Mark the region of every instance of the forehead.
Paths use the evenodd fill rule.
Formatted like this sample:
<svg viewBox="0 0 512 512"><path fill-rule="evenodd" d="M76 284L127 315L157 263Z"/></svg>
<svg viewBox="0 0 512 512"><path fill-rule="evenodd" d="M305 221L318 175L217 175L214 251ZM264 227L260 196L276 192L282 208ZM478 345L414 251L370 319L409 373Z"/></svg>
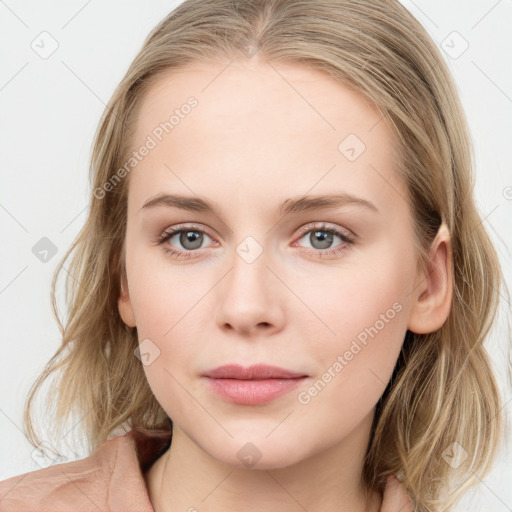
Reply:
<svg viewBox="0 0 512 512"><path fill-rule="evenodd" d="M210 63L194 63L165 73L154 82L147 92L140 108L138 121L139 135L149 131L156 120L168 117L175 109L179 109L191 95L198 99L199 107L193 110L198 121L206 118L225 133L242 122L244 118L251 122L251 126L264 128L268 132L285 127L290 131L303 131L304 126L295 126L291 121L300 120L311 123L311 130L333 132L346 129L348 125L362 135L382 119L381 113L360 93L349 86L336 81L324 72L301 65L254 62L250 61L246 63L227 61L216 64Z"/></svg>
<svg viewBox="0 0 512 512"><path fill-rule="evenodd" d="M268 185L273 183L273 189L287 191L286 197L296 194L305 194L314 187L314 193L321 193L335 185L356 192L370 189L374 196L381 196L402 187L393 172L397 165L393 132L376 107L358 92L336 81L324 72L298 65L251 62L244 63L227 61L215 64L194 63L160 76L148 90L139 110L133 144L136 149L151 137L155 144L149 153L137 166L130 179L137 183L138 203L161 191L163 186L175 186L185 192L208 196L229 185L232 193L247 191L269 194ZM192 96L196 106L184 108Z"/></svg>

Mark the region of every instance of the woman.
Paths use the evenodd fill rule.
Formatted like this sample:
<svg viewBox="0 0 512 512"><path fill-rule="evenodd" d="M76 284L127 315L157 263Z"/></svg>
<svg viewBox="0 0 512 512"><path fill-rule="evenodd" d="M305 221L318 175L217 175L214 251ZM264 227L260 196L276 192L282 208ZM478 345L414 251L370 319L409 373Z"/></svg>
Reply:
<svg viewBox="0 0 512 512"><path fill-rule="evenodd" d="M60 370L60 385L54 388L58 422L76 411L93 453L86 459L43 469L1 482L4 509L101 510L323 510L448 510L463 491L489 468L498 444L501 425L500 400L483 342L494 317L501 274L497 257L475 207L468 131L455 86L434 43L413 16L396 1L184 1L151 32L110 101L99 126L92 155L93 189L88 220L68 254L76 250L70 269L69 317L63 331L63 344L31 390L25 424L35 447L41 442L31 423L31 401L45 378Z"/></svg>

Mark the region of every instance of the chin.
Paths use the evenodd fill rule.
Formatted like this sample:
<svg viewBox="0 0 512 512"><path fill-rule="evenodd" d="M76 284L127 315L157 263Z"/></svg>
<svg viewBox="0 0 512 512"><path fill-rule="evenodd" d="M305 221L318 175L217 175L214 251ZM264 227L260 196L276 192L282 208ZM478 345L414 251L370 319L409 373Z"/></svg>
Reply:
<svg viewBox="0 0 512 512"><path fill-rule="evenodd" d="M242 436L243 440L238 437L234 439L230 439L225 445L224 449L220 451L204 449L215 459L225 464L239 469L258 470L268 470L285 468L301 461L307 455L295 447L288 446L278 437L272 440L260 435L250 437Z"/></svg>

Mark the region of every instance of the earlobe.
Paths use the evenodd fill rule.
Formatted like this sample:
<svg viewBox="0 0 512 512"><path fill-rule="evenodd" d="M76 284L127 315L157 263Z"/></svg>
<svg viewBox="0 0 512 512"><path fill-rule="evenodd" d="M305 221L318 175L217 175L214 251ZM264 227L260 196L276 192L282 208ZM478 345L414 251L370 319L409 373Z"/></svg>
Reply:
<svg viewBox="0 0 512 512"><path fill-rule="evenodd" d="M121 317L125 324L131 327L136 327L136 324L132 306L127 285L125 284L125 280L123 277L121 284L121 288L120 295L118 299L118 309Z"/></svg>
<svg viewBox="0 0 512 512"><path fill-rule="evenodd" d="M432 332L438 329L444 324L450 313L453 289L452 278L452 254L450 234L444 222L440 227L430 249L429 260L426 271L419 272L415 286L414 297L408 326L409 330L418 334L424 334Z"/></svg>

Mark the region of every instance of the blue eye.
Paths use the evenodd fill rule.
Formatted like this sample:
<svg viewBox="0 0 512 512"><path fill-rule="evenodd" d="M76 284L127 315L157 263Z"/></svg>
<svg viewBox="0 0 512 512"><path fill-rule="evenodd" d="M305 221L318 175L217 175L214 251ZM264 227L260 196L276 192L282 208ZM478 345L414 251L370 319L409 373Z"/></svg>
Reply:
<svg viewBox="0 0 512 512"><path fill-rule="evenodd" d="M163 247L164 251L179 258L190 258L194 252L201 248L205 236L209 237L203 230L194 228L195 227L184 228L180 226L164 232L158 239L158 244L163 244L178 235L179 235L178 240L181 245L185 250L176 249L172 246L166 245Z"/></svg>
<svg viewBox="0 0 512 512"><path fill-rule="evenodd" d="M203 229L195 226L182 226L180 225L165 231L157 238L157 244L162 245L165 252L171 256L180 259L184 259L194 257L194 253L203 248L205 237L212 239ZM314 247L304 249L306 253L313 256L324 257L339 253L355 242L353 236L337 229L322 224L318 226L307 225L302 231L299 239L305 238L309 234L308 242ZM175 237L183 249L178 249L171 245L166 243L174 238ZM337 237L342 241L337 246L331 247L335 237ZM292 246L296 246L295 242Z"/></svg>
<svg viewBox="0 0 512 512"><path fill-rule="evenodd" d="M346 247L354 242L354 238L348 234L341 231L335 228L324 225L316 226L312 229L308 226L306 231L303 231L300 240L308 235L307 240L314 246L311 248L307 248L307 253L316 256L324 257L333 255L345 249ZM338 237L342 242L332 248L332 244L335 237Z"/></svg>

